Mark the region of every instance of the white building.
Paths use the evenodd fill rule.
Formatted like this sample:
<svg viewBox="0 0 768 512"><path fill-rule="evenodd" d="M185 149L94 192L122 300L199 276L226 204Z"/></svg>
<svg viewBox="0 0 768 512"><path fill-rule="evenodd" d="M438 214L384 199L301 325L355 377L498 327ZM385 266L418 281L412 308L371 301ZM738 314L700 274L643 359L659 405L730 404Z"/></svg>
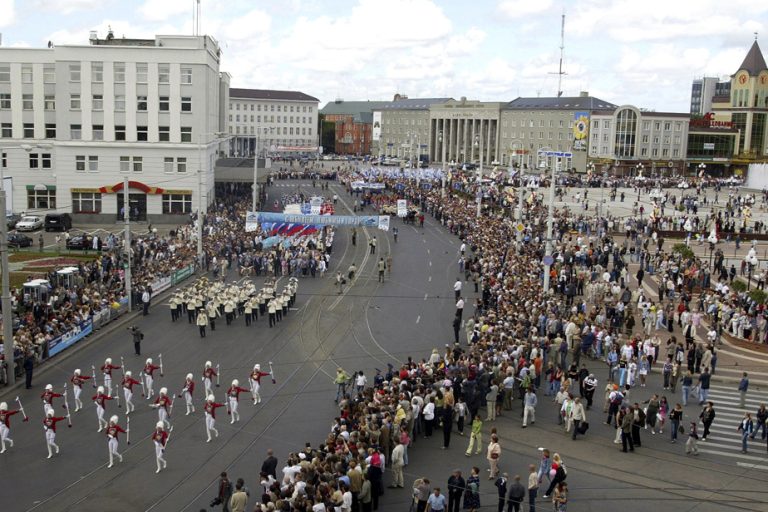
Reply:
<svg viewBox="0 0 768 512"><path fill-rule="evenodd" d="M65 45L42 49L0 47L0 147L2 151L2 173L13 178L13 212L73 212L83 222L115 222L123 208L123 179L128 178L132 217L153 222L172 222L198 208L198 200L207 203L213 200L214 160L222 146L221 134L227 130L223 107L228 103L229 75L220 71L221 52L218 43L209 36L158 36L154 39L117 39L110 33L105 40L91 34L90 45Z"/></svg>
<svg viewBox="0 0 768 512"><path fill-rule="evenodd" d="M316 152L318 145L318 112L319 100L302 92L290 91L230 88L228 118L229 132L233 137L230 143L231 152L238 156L253 156L258 145L260 153L266 150L279 153Z"/></svg>

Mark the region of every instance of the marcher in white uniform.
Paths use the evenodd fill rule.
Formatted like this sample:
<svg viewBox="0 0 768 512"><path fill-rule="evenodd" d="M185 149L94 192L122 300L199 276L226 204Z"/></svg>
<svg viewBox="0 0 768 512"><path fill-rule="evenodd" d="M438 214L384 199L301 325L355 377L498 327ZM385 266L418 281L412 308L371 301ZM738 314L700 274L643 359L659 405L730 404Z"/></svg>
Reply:
<svg viewBox="0 0 768 512"><path fill-rule="evenodd" d="M82 387L83 383L92 378L89 376L81 376L81 369L76 369L73 376L70 380L73 385L73 392L76 406L75 411L76 413L84 407L80 398L82 391Z"/></svg>
<svg viewBox="0 0 768 512"><path fill-rule="evenodd" d="M164 423L160 421L156 423L156 428L152 435L152 439L155 446L157 468L156 473L158 473L167 467L167 462L164 457L165 449L169 435L164 429Z"/></svg>
<svg viewBox="0 0 768 512"><path fill-rule="evenodd" d="M96 405L97 416L99 424L97 432L101 432L104 428L108 426L108 422L104 419L105 405L107 400L112 400L112 398L104 393L104 387L100 385L97 389L97 394L92 397L92 399Z"/></svg>
<svg viewBox="0 0 768 512"><path fill-rule="evenodd" d="M147 400L154 396L153 385L153 372L159 369L159 366L153 364L152 358L148 358L142 373L143 373L145 379L146 385L146 394Z"/></svg>
<svg viewBox="0 0 768 512"><path fill-rule="evenodd" d="M0 402L0 455L6 451L6 442L10 443L10 447L14 446L13 440L9 437L10 433L10 417L20 412L20 410L10 411L8 409L7 402Z"/></svg>
<svg viewBox="0 0 768 512"><path fill-rule="evenodd" d="M167 430L171 430L171 426L168 419L169 415L169 408L172 404L172 401L168 398L167 393L167 388L164 387L159 390L159 396L156 398L154 403L149 405L158 410L158 417L159 421L163 422Z"/></svg>
<svg viewBox="0 0 768 512"><path fill-rule="evenodd" d="M56 433L56 423L67 418L64 417L55 417L52 410L46 414L46 418L43 421L48 452L48 460L53 456L52 447L55 448L56 454L60 453L59 446L55 443Z"/></svg>
<svg viewBox="0 0 768 512"><path fill-rule="evenodd" d="M216 408L222 407L225 405L217 402L216 404L214 394L208 395L207 400L204 406L205 414L205 422L207 438L207 442L211 442L211 432L213 432L217 438L220 435L215 427L215 412Z"/></svg>
<svg viewBox="0 0 768 512"><path fill-rule="evenodd" d="M126 371L121 384L122 384L126 406L126 414L129 414L135 410L135 407L132 401L133 393L132 389L134 385L140 384L140 382L132 378L132 371Z"/></svg>
<svg viewBox="0 0 768 512"><path fill-rule="evenodd" d="M251 374L250 379L250 384L253 401L254 405L261 402L261 398L259 393L260 385L260 381L262 377L269 376L270 373L260 371L260 365L256 364Z"/></svg>
<svg viewBox="0 0 768 512"><path fill-rule="evenodd" d="M203 375L202 379L204 384L204 392L206 396L210 395L213 391L212 390L212 381L216 374L215 370L212 367L211 361L206 361L205 366L203 371Z"/></svg>
<svg viewBox="0 0 768 512"><path fill-rule="evenodd" d="M113 467L114 457L115 455L122 464L123 461L123 457L118 451L118 435L120 432L125 433L127 432L118 425L118 415L113 415L110 419L109 424L106 431L108 439L109 463L107 467L109 468Z"/></svg>
<svg viewBox="0 0 768 512"><path fill-rule="evenodd" d="M186 415L188 415L195 412L195 408L193 403L193 399L192 395L194 390L195 384L193 378L193 373L186 374L185 384L183 389L182 394L185 400L186 406Z"/></svg>
<svg viewBox="0 0 768 512"><path fill-rule="evenodd" d="M239 382L236 378L232 382L231 387L227 391L227 396L229 404L229 410L231 417L231 424L240 419L238 410L239 400L239 394L242 392L247 392L248 390L244 388L239 387Z"/></svg>

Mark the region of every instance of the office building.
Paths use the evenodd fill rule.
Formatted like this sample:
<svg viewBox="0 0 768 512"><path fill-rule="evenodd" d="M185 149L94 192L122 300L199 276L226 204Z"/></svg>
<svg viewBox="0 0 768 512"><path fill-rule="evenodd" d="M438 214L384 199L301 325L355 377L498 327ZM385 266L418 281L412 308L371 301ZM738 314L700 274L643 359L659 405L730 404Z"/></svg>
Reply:
<svg viewBox="0 0 768 512"><path fill-rule="evenodd" d="M717 96L730 95L730 80L726 81L721 81L716 77L705 77L698 79L694 79L692 83L690 112L692 116L702 116L712 111L713 98Z"/></svg>
<svg viewBox="0 0 768 512"><path fill-rule="evenodd" d="M392 102L388 102L373 111L372 150L372 155L377 156L395 158L403 158L415 161L432 160L429 152L430 130L430 106L447 102L451 98L408 98L404 96L397 95Z"/></svg>
<svg viewBox="0 0 768 512"><path fill-rule="evenodd" d="M380 108L387 102L379 101L345 101L340 99L327 103L320 112L330 137L329 143L324 143L324 152L335 153L341 155L367 155L371 154L373 127L373 111ZM333 144L332 148L327 145Z"/></svg>
<svg viewBox="0 0 768 512"><path fill-rule="evenodd" d="M214 161L224 148L221 137L227 122L223 109L229 89L229 75L220 71L221 49L211 36L157 36L153 39L115 38L111 32L102 40L93 32L86 45L58 45L43 49L0 47L0 143L3 175L12 177L12 211L44 214L48 212L70 212L84 222L115 222L124 210L123 182L129 179L129 210L133 219L173 223L213 200Z"/></svg>

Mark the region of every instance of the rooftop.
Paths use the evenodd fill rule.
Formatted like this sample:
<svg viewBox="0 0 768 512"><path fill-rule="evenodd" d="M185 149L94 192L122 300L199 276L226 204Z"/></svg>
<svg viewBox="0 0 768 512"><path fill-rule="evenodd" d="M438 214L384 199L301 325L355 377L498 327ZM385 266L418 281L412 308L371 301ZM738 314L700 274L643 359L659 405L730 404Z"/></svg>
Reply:
<svg viewBox="0 0 768 512"><path fill-rule="evenodd" d="M504 108L506 110L590 110L612 110L618 107L609 102L590 96L578 96L576 97L540 97L518 98L508 103Z"/></svg>
<svg viewBox="0 0 768 512"><path fill-rule="evenodd" d="M373 110L381 110L383 106L391 102L381 101L351 101L338 100L327 103L319 112L324 115L342 115L351 116L355 122L362 123L372 123Z"/></svg>
<svg viewBox="0 0 768 512"><path fill-rule="evenodd" d="M757 41L755 40L738 70L738 71L743 70L747 71L750 76L757 76L760 72L768 69L768 67L761 51Z"/></svg>
<svg viewBox="0 0 768 512"><path fill-rule="evenodd" d="M412 99L401 99L386 103L379 109L384 110L427 110L432 105L445 103L453 98L414 98Z"/></svg>
<svg viewBox="0 0 768 512"><path fill-rule="evenodd" d="M269 100L277 101L281 100L288 101L305 101L318 102L320 101L316 98L299 91L271 90L259 89L234 88L229 89L230 98L242 99Z"/></svg>

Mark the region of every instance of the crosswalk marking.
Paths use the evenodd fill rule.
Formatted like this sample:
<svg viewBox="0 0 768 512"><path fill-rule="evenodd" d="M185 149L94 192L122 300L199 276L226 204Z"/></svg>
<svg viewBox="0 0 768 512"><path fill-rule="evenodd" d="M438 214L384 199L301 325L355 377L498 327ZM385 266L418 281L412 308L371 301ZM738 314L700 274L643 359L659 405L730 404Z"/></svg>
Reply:
<svg viewBox="0 0 768 512"><path fill-rule="evenodd" d="M768 466L762 465L753 464L749 463L737 462L737 465L740 467L763 470L768 470Z"/></svg>

